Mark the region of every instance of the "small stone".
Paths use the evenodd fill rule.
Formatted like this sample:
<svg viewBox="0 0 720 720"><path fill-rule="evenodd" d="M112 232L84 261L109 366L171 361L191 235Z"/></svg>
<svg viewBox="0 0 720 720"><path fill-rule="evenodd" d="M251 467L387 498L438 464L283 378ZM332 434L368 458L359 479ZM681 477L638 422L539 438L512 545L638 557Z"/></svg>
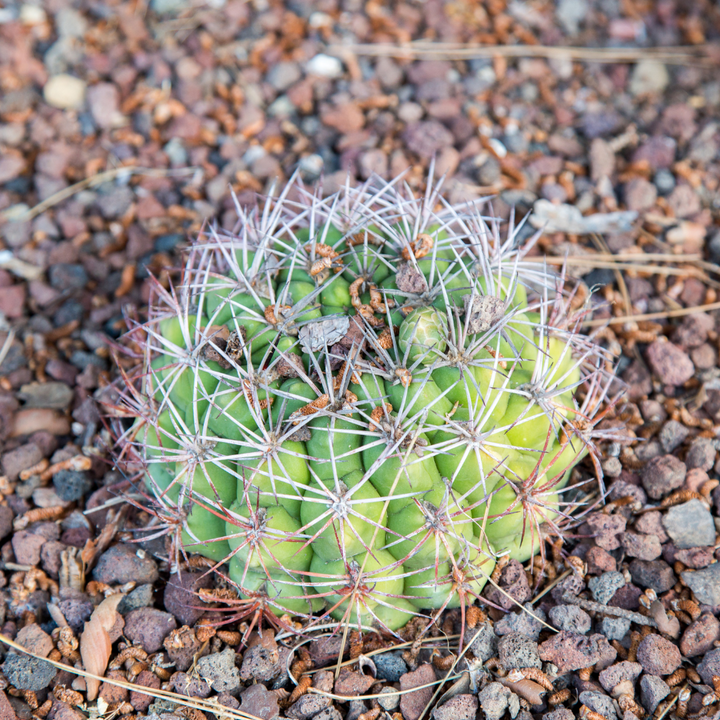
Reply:
<svg viewBox="0 0 720 720"><path fill-rule="evenodd" d="M574 605L559 605L550 609L549 614L550 621L556 629L563 631L567 631L582 634L586 634L591 628L592 622L590 616L582 609Z"/></svg>
<svg viewBox="0 0 720 720"><path fill-rule="evenodd" d="M681 639L680 646L681 653L686 657L692 657L703 655L714 647L714 643L720 638L720 622L712 614L706 613L687 627Z"/></svg>
<svg viewBox="0 0 720 720"><path fill-rule="evenodd" d="M720 676L720 648L716 648L708 652L697 667L697 670L704 682L711 687L713 686L712 677L715 676Z"/></svg>
<svg viewBox="0 0 720 720"><path fill-rule="evenodd" d="M404 720L418 720L427 708L430 701L433 696L433 684L436 680L435 672L431 664L422 664L415 671L404 674L400 679L400 688L401 692L400 709Z"/></svg>
<svg viewBox="0 0 720 720"><path fill-rule="evenodd" d="M517 702L517 697L506 687L498 682L490 682L478 695L478 699L486 720L500 720L505 713L513 697ZM511 716L517 714L517 710L511 712ZM517 704L519 710L519 700Z"/></svg>
<svg viewBox="0 0 720 720"><path fill-rule="evenodd" d="M285 711L287 716L296 720L308 720L330 706L332 702L331 698L323 695L313 694L305 694ZM417 720L417 716L411 719L412 720Z"/></svg>
<svg viewBox="0 0 720 720"><path fill-rule="evenodd" d="M441 706L437 707L433 710L432 717L436 720L473 720L476 716L478 708L478 700L474 695L466 694L460 694L453 697Z"/></svg>
<svg viewBox="0 0 720 720"><path fill-rule="evenodd" d="M617 563L614 557L608 553L605 549L597 546L593 546L588 551L585 557L588 569L588 574L593 575L600 575L606 572L614 572L617 568Z"/></svg>
<svg viewBox="0 0 720 720"><path fill-rule="evenodd" d="M542 666L538 652L538 646L536 642L525 635L518 633L511 633L500 638L498 642L498 655L501 663L507 670L532 667L541 668Z"/></svg>
<svg viewBox="0 0 720 720"><path fill-rule="evenodd" d="M165 637L173 630L177 628L177 623L172 615L154 608L146 607L131 611L126 617L124 634L133 642L140 644L145 651L149 653L156 652L162 648Z"/></svg>
<svg viewBox="0 0 720 720"><path fill-rule="evenodd" d="M81 598L71 598L59 601L58 606L70 627L78 634L83 628L85 623L89 618L94 610L94 606L89 600Z"/></svg>
<svg viewBox="0 0 720 720"><path fill-rule="evenodd" d="M552 711L542 715L542 720L575 720L575 716L572 711L562 706Z"/></svg>
<svg viewBox="0 0 720 720"><path fill-rule="evenodd" d="M354 132L362 129L365 123L365 117L361 109L355 103L348 102L332 107L328 107L320 113L323 124L334 129L343 134Z"/></svg>
<svg viewBox="0 0 720 720"><path fill-rule="evenodd" d="M183 696L205 698L209 697L212 691L208 683L198 677L194 674L190 675L184 672L176 672L171 677L169 681L174 691Z"/></svg>
<svg viewBox="0 0 720 720"><path fill-rule="evenodd" d="M110 548L101 555L93 572L94 579L105 584L122 584L133 581L139 584L154 583L159 577L157 565L153 559L143 551L132 545L118 544Z"/></svg>
<svg viewBox="0 0 720 720"><path fill-rule="evenodd" d="M336 79L342 76L344 72L341 61L336 57L320 53L310 59L306 64L305 69L308 74L331 79Z"/></svg>
<svg viewBox="0 0 720 720"><path fill-rule="evenodd" d="M145 713L154 699L153 696L133 690L129 694L129 701L137 713ZM155 674L148 670L142 670L134 680L134 684L140 686L149 688L159 690L161 685L160 679Z"/></svg>
<svg viewBox="0 0 720 720"><path fill-rule="evenodd" d="M700 500L693 498L688 502L670 507L663 518L663 526L677 548L682 549L706 546L711 546L715 544L715 526L711 513Z"/></svg>
<svg viewBox="0 0 720 720"><path fill-rule="evenodd" d="M663 455L652 459L646 464L641 473L641 481L649 497L656 500L660 499L666 494L681 487L684 483L687 471L685 464L673 455Z"/></svg>
<svg viewBox="0 0 720 720"><path fill-rule="evenodd" d="M407 665L398 652L384 652L372 657L375 663L378 678L392 683L399 682L401 676L409 671Z"/></svg>
<svg viewBox="0 0 720 720"><path fill-rule="evenodd" d="M629 570L634 583L643 588L650 588L656 591L656 593L663 593L673 587L676 581L676 576L672 569L665 561L661 560L647 561L636 559L630 563Z"/></svg>
<svg viewBox="0 0 720 720"><path fill-rule="evenodd" d="M55 677L57 670L47 662L25 655L21 655L10 652L1 666L2 671L9 683L19 690L27 690L36 692L47 688Z"/></svg>
<svg viewBox="0 0 720 720"><path fill-rule="evenodd" d="M628 556L645 560L653 560L659 557L662 553L662 547L658 538L654 535L639 534L631 532L624 532L621 538L623 548Z"/></svg>
<svg viewBox="0 0 720 720"><path fill-rule="evenodd" d="M487 622L473 628L466 628L464 641L470 645L470 649L476 657L480 659L484 662L497 655L497 645L498 639L491 624Z"/></svg>
<svg viewBox="0 0 720 720"><path fill-rule="evenodd" d="M624 186L624 199L628 210L640 212L647 210L653 207L657 199L657 188L650 182L642 178L633 178Z"/></svg>
<svg viewBox="0 0 720 720"><path fill-rule="evenodd" d="M135 588L120 601L117 610L121 615L125 615L136 609L149 606L153 604L154 594L154 588L152 584L144 584Z"/></svg>
<svg viewBox="0 0 720 720"><path fill-rule="evenodd" d="M240 678L245 681L252 679L263 682L266 682L274 678L280 671L279 652L275 649L270 649L260 645L255 645L245 652L240 670Z"/></svg>
<svg viewBox="0 0 720 720"><path fill-rule="evenodd" d="M85 101L86 87L86 83L79 78L66 74L58 74L49 78L43 89L43 96L48 105L61 109L71 109L76 110L82 108Z"/></svg>
<svg viewBox="0 0 720 720"><path fill-rule="evenodd" d="M699 602L706 605L714 607L720 605L720 563L716 562L702 569L691 571L685 571L681 573L681 577L692 591Z"/></svg>
<svg viewBox="0 0 720 720"><path fill-rule="evenodd" d="M654 713L657 707L662 700L670 694L670 688L661 678L654 675L644 674L640 681L641 703L644 709L650 714Z"/></svg>
<svg viewBox="0 0 720 720"><path fill-rule="evenodd" d="M588 525L597 545L605 550L610 551L619 548L621 544L620 535L625 531L626 525L626 519L621 514L611 515L597 512L589 515L586 520Z"/></svg>
<svg viewBox="0 0 720 720"><path fill-rule="evenodd" d="M599 634L594 634L589 637L572 632L562 631L542 643L539 647L539 657L544 662L550 662L556 665L561 673L570 670L576 670L594 665L608 656L614 651L605 637Z"/></svg>
<svg viewBox="0 0 720 720"><path fill-rule="evenodd" d="M428 160L445 147L453 144L453 137L450 131L438 121L431 120L407 124L403 134L403 138L408 148L420 157Z"/></svg>
<svg viewBox="0 0 720 720"><path fill-rule="evenodd" d="M632 95L637 96L641 96L649 94L658 94L663 92L669 83L670 79L667 69L664 64L656 60L650 59L643 59L634 66L630 80L629 89Z"/></svg>
<svg viewBox="0 0 720 720"><path fill-rule="evenodd" d="M278 717L280 712L277 695L269 690L260 683L251 685L240 694L240 710L254 717L260 718L263 720L272 720Z"/></svg>
<svg viewBox="0 0 720 720"><path fill-rule="evenodd" d="M85 471L61 470L53 475L53 483L56 492L60 499L66 502L72 502L80 499L92 489L93 482Z"/></svg>
<svg viewBox="0 0 720 720"><path fill-rule="evenodd" d="M390 712L398 708L400 701L400 695L394 688L384 687L380 692L380 697L377 698L378 702L383 709Z"/></svg>
<svg viewBox="0 0 720 720"><path fill-rule="evenodd" d="M205 612L204 608L199 605L197 592L202 589L212 587L212 577L209 573L183 571L171 575L164 591L163 603L166 610L174 615L180 624L187 625L193 625Z"/></svg>
<svg viewBox="0 0 720 720"><path fill-rule="evenodd" d="M51 286L57 290L65 291L83 288L88 281L88 277L87 273L82 265L69 263L58 263L50 266L48 272L48 276Z"/></svg>
<svg viewBox="0 0 720 720"><path fill-rule="evenodd" d="M4 473L11 482L17 481L20 472L34 466L43 459L43 453L36 443L27 443L15 449L3 454L2 461L2 465Z"/></svg>
<svg viewBox="0 0 720 720"><path fill-rule="evenodd" d="M518 561L513 559L503 568L498 581L498 585L504 592L492 587L487 593L488 600L505 610L510 610L516 607L516 603L522 604L529 601L532 595L524 568Z"/></svg>
<svg viewBox="0 0 720 720"><path fill-rule="evenodd" d="M103 682L100 688L99 695L107 704L126 702L129 698L129 693L126 688L111 683ZM116 670L109 670L105 676L108 680L122 681L126 682L127 678L124 672Z"/></svg>
<svg viewBox="0 0 720 720"><path fill-rule="evenodd" d="M678 346L668 341L656 340L648 346L646 353L649 365L656 376L660 379L663 384L674 386L681 386L694 376L694 367L688 355Z"/></svg>
<svg viewBox="0 0 720 720"><path fill-rule="evenodd" d="M46 538L40 535L27 531L18 531L12 535L11 543L15 558L18 564L32 566L40 564L42 546L47 542Z"/></svg>
<svg viewBox="0 0 720 720"><path fill-rule="evenodd" d="M119 110L120 97L118 89L113 83L99 83L88 88L87 93L87 99L90 112L97 126L103 129L109 129L118 126L123 120Z"/></svg>
<svg viewBox="0 0 720 720"><path fill-rule="evenodd" d="M17 643L21 645L28 651L44 658L48 656L53 649L54 645L51 637L45 632L35 622L20 629L15 639Z"/></svg>
<svg viewBox="0 0 720 720"><path fill-rule="evenodd" d="M659 434L659 439L665 453L671 453L682 444L689 434L689 429L679 422L674 420L668 420L663 426Z"/></svg>
<svg viewBox="0 0 720 720"><path fill-rule="evenodd" d="M677 144L673 138L660 135L656 135L651 137L637 148L632 157L633 163L642 162L647 162L652 170L665 170L671 167L675 160L675 156Z"/></svg>
<svg viewBox="0 0 720 720"><path fill-rule="evenodd" d="M356 697L365 694L376 681L374 677L350 670L346 670L341 672L334 685L334 693L339 696L346 697Z"/></svg>
<svg viewBox="0 0 720 720"><path fill-rule="evenodd" d="M591 143L589 156L591 171L591 178L595 183L603 177L610 177L614 171L615 163L615 154L610 144L601 138L595 138Z"/></svg>
<svg viewBox="0 0 720 720"><path fill-rule="evenodd" d="M682 658L680 652L675 644L658 634L650 634L643 639L638 647L637 654L637 660L648 674L661 676L671 674L682 664Z"/></svg>
<svg viewBox="0 0 720 720"><path fill-rule="evenodd" d="M612 699L608 696L599 692L585 690L579 694L579 699L580 703L586 706L591 710L601 715L609 720L613 720L617 718Z"/></svg>
<svg viewBox="0 0 720 720"><path fill-rule="evenodd" d="M588 587L592 593L595 601L603 604L607 604L613 596L617 590L625 585L626 581L622 573L616 572L607 572L600 576L591 578L588 582Z"/></svg>
<svg viewBox="0 0 720 720"><path fill-rule="evenodd" d="M600 625L600 631L609 641L616 640L620 641L626 635L630 628L631 621L625 618L615 618L606 616L602 618Z"/></svg>
<svg viewBox="0 0 720 720"><path fill-rule="evenodd" d="M669 169L660 169L655 174L653 178L653 182L657 188L659 195L663 196L663 197L668 195L672 192L676 185L675 177Z"/></svg>
<svg viewBox="0 0 720 720"><path fill-rule="evenodd" d="M715 442L709 438L696 438L691 444L685 458L685 463L688 469L700 469L707 472L714 466L716 457Z"/></svg>
<svg viewBox="0 0 720 720"><path fill-rule="evenodd" d="M296 63L288 61L276 63L271 67L266 76L266 80L273 88L279 92L283 92L298 81L302 76L301 70Z"/></svg>
<svg viewBox="0 0 720 720"><path fill-rule="evenodd" d="M204 680L218 693L225 693L235 694L242 686L240 677L241 673L235 665L236 652L229 647L221 652L211 654L198 660L197 665L197 673Z"/></svg>
<svg viewBox="0 0 720 720"><path fill-rule="evenodd" d="M525 611L507 613L505 616L495 623L494 628L496 636L503 636L512 633L519 633L528 637L535 641L537 640L544 626L545 614L541 609L535 608L528 604L525 604Z"/></svg>
<svg viewBox="0 0 720 720"><path fill-rule="evenodd" d="M309 644L309 653L316 667L322 667L338 659L340 652L346 650L346 644L343 640L343 638L336 635L315 639Z"/></svg>
<svg viewBox="0 0 720 720"><path fill-rule="evenodd" d="M603 688L609 693L621 682L628 681L634 683L643 671L642 667L638 662L621 661L604 670L599 673L599 679Z"/></svg>
<svg viewBox="0 0 720 720"><path fill-rule="evenodd" d="M171 632L165 639L163 643L166 652L178 671L185 671L195 662L197 653L201 650L202 645L191 628L185 625L180 628Z"/></svg>

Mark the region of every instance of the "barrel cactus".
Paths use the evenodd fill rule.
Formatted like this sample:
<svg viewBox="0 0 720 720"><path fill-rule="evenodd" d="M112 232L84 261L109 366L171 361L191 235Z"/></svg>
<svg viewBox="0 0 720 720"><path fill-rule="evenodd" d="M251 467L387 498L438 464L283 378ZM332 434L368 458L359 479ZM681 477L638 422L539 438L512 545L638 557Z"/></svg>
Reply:
<svg viewBox="0 0 720 720"><path fill-rule="evenodd" d="M244 599L262 597L275 614L326 617L396 630L419 612L473 603L502 554L525 561L539 550L546 535L559 533L565 513L562 498L572 467L593 448L594 427L611 379L606 352L577 329L578 315L556 274L525 257L534 240L513 223L501 234L501 221L485 215L483 202L451 207L429 180L427 193L417 198L401 182L372 179L360 187L348 187L327 198L295 181L251 210L241 209L234 233L209 227L191 246L180 280L169 289L158 283L148 320L132 328L128 336L142 356L142 368L125 382L125 415L132 419L120 439L124 455L135 458L157 515L175 532L175 548L211 558Z"/></svg>

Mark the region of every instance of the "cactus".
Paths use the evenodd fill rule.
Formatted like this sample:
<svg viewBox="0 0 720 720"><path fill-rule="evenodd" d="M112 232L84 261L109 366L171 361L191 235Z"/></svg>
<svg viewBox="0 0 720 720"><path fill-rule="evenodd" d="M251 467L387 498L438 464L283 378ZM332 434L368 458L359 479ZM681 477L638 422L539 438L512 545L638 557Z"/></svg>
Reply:
<svg viewBox="0 0 720 720"><path fill-rule="evenodd" d="M226 577L244 598L262 597L273 613L327 617L396 630L420 611L471 604L483 588L500 553L525 561L540 549L547 534L559 534L566 514L562 498L572 469L587 452L595 456L595 425L612 380L607 352L578 330L583 311L575 312L560 277L525 257L538 234L521 243L524 227L511 221L503 237L499 220L482 215L483 202L452 208L431 181L420 199L398 181L372 180L325 198L294 180L257 210L238 209L239 220L234 233L208 228L191 247L179 283L168 289L157 283L148 321L131 328L130 338L142 352L142 368L126 381L125 415L133 418L119 445L141 462L146 491L174 538L176 548L227 564Z"/></svg>

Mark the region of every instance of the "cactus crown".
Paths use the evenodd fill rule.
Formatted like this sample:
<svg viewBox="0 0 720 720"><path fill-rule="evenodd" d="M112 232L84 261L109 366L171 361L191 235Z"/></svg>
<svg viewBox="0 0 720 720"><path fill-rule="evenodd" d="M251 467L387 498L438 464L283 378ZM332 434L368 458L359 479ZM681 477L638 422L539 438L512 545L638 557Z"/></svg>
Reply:
<svg viewBox="0 0 720 720"><path fill-rule="evenodd" d="M487 580L499 552L525 560L540 548L545 533L558 533L564 515L562 495L572 468L586 452L594 453L595 422L612 380L607 353L579 330L579 318L555 273L525 257L538 235L520 243L524 225L512 222L503 236L500 221L484 214L484 202L451 207L430 180L425 196L417 197L400 182L374 179L326 198L294 181L257 209L237 208L239 220L234 233L211 228L191 246L180 282L169 290L158 285L148 321L129 332L143 353L142 370L128 384L126 408L135 421L122 437L122 446L142 462L144 481L159 516L177 531L177 546L228 565L227 576L243 597L261 598L273 612L339 618L395 630L420 611L471 603Z"/></svg>

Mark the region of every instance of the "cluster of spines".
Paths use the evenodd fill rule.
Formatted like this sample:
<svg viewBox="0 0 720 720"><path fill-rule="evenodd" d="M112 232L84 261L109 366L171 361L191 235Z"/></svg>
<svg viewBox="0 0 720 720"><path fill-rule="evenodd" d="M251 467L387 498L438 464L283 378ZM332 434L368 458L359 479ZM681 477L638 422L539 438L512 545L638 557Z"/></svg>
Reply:
<svg viewBox="0 0 720 720"><path fill-rule="evenodd" d="M262 211L239 209L236 233L208 230L190 250L181 281L169 290L158 286L150 320L130 332L144 353L142 373L128 387L128 412L138 419L125 435L146 467L146 484L160 515L178 532L177 545L230 564L230 577L246 596L264 595L275 611L309 615L314 611L395 628L420 609L468 602L481 591L498 551L527 556L540 547L543 532L557 533L564 514L559 494L571 467L593 444L595 420L612 381L605 352L581 333L557 278L540 263L524 260L535 238L519 244L520 224L501 237L499 220L482 215L482 206L450 207L431 183L419 200L398 181L387 183L375 179L326 199L294 182L264 202ZM308 352L308 329L318 331ZM402 282L394 275L401 263L406 274Z"/></svg>

